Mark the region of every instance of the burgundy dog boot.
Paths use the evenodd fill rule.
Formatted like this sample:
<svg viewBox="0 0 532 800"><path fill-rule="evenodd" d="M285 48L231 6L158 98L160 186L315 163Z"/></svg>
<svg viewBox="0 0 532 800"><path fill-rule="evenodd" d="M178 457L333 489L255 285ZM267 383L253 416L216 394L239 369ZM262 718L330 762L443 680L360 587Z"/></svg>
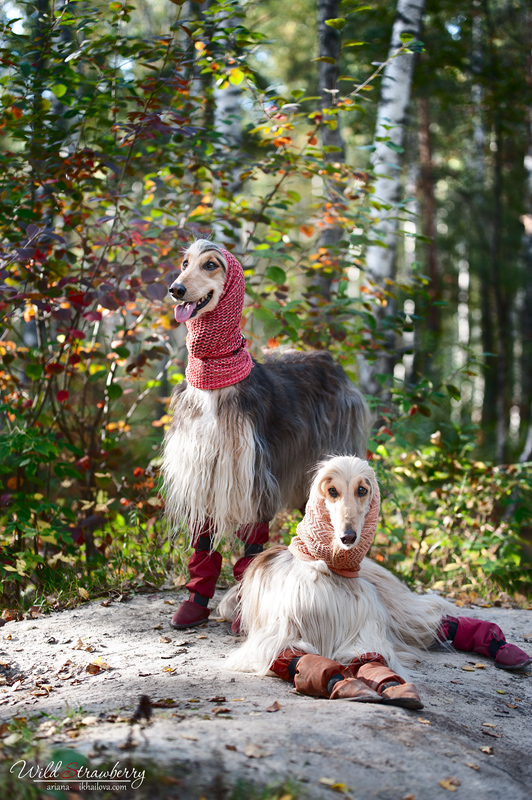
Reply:
<svg viewBox="0 0 532 800"><path fill-rule="evenodd" d="M532 658L520 648L513 644L507 643L504 634L498 625L492 622L466 617L460 617L456 618L448 616L442 619L441 638L450 641L457 650L476 653L494 658L496 667L507 670L516 670L524 668L532 663Z"/></svg>
<svg viewBox="0 0 532 800"><path fill-rule="evenodd" d="M182 602L171 619L170 624L173 628L178 629L193 627L204 622L209 618L210 610L207 606L208 598L202 598L202 596L196 593L187 600ZM198 602L199 599L203 602Z"/></svg>
<svg viewBox="0 0 532 800"><path fill-rule="evenodd" d="M269 523L257 523L259 524L241 526L237 531L237 537L244 542L244 555L233 565L233 574L236 581L240 583L246 570L253 561L255 556L263 552L263 545L269 541ZM231 628L231 632L236 635L240 634L241 620L238 611L232 622Z"/></svg>

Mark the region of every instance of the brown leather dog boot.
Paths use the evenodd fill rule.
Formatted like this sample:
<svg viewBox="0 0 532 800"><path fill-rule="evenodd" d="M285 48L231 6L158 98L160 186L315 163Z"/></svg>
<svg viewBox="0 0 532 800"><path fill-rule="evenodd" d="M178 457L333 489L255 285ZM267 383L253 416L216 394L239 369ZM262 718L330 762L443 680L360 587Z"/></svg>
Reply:
<svg viewBox="0 0 532 800"><path fill-rule="evenodd" d="M381 696L383 704L393 705L414 710L422 709L424 707L414 683L407 683L384 663L384 659L380 656L378 660L374 660L363 663L356 671L357 678L365 683Z"/></svg>
<svg viewBox="0 0 532 800"><path fill-rule="evenodd" d="M381 702L382 698L379 694L363 682L354 678L350 669L332 660L318 655L306 654L293 659L290 665L295 687L302 694L333 699L346 699L359 702L369 702L376 703Z"/></svg>

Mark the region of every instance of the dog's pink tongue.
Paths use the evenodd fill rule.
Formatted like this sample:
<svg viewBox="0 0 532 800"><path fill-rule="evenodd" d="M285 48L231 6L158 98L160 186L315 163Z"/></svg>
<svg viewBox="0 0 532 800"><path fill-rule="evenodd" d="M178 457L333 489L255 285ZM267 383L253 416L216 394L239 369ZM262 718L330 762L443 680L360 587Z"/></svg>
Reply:
<svg viewBox="0 0 532 800"><path fill-rule="evenodd" d="M176 306L174 312L175 319L178 323L187 321L191 316L196 306L196 302L192 302Z"/></svg>

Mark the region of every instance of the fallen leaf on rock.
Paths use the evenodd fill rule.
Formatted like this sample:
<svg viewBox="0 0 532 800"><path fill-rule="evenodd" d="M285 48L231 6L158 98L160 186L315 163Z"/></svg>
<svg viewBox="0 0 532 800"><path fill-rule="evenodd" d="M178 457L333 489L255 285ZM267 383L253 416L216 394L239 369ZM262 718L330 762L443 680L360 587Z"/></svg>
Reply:
<svg viewBox="0 0 532 800"><path fill-rule="evenodd" d="M78 639L75 645L73 645L71 649L78 650L84 649L86 645L84 643L81 638L78 638Z"/></svg>
<svg viewBox="0 0 532 800"><path fill-rule="evenodd" d="M161 699L157 701L152 701L151 705L155 708L175 708L179 706L179 702L174 700L171 697L166 699Z"/></svg>
<svg viewBox="0 0 532 800"><path fill-rule="evenodd" d="M4 609L1 615L2 619L7 622L16 620L17 618L17 612L12 610L6 609Z"/></svg>
<svg viewBox="0 0 532 800"><path fill-rule="evenodd" d="M522 638L526 641L528 642L532 642L532 633L528 634L523 634Z"/></svg>
<svg viewBox="0 0 532 800"><path fill-rule="evenodd" d="M472 666L467 665L463 665L461 668L463 671L474 672L475 670L476 669Z"/></svg>
<svg viewBox="0 0 532 800"><path fill-rule="evenodd" d="M101 671L112 669L108 664L103 661L102 657L99 656L92 662L87 666L85 671L91 674L96 674Z"/></svg>
<svg viewBox="0 0 532 800"><path fill-rule="evenodd" d="M267 757L271 755L271 753L261 746L253 743L250 743L245 746L244 752L245 756L249 758L262 758Z"/></svg>
<svg viewBox="0 0 532 800"><path fill-rule="evenodd" d="M109 598L100 603L101 606L106 607L110 606L112 602L112 600L113 599Z"/></svg>
<svg viewBox="0 0 532 800"><path fill-rule="evenodd" d="M161 630L163 629L163 625L161 624L157 624L159 625L154 626L153 630Z"/></svg>
<svg viewBox="0 0 532 800"><path fill-rule="evenodd" d="M207 639L207 636L205 634L201 634L194 637L199 640L200 639Z"/></svg>
<svg viewBox="0 0 532 800"><path fill-rule="evenodd" d="M503 695L506 694L506 691L501 689L497 689L496 692Z"/></svg>
<svg viewBox="0 0 532 800"><path fill-rule="evenodd" d="M9 746L16 744L21 738L21 734L17 733L14 733L4 739L3 742L4 745Z"/></svg>
<svg viewBox="0 0 532 800"><path fill-rule="evenodd" d="M164 603L170 605L175 605L175 601L173 600L165 600Z"/></svg>
<svg viewBox="0 0 532 800"><path fill-rule="evenodd" d="M187 577L183 575L184 576L179 576L175 578L174 579L174 585L176 588L182 586L186 585L188 579Z"/></svg>
<svg viewBox="0 0 532 800"><path fill-rule="evenodd" d="M211 622L212 621L219 623L222 623L226 621L225 618L221 617L214 617L216 618L212 618Z"/></svg>
<svg viewBox="0 0 532 800"><path fill-rule="evenodd" d="M81 724L85 726L95 725L98 721L98 717L96 716L88 716L81 719Z"/></svg>
<svg viewBox="0 0 532 800"><path fill-rule="evenodd" d="M494 748L491 746L483 746L479 748L481 752L488 754L490 754L490 755L494 753Z"/></svg>
<svg viewBox="0 0 532 800"><path fill-rule="evenodd" d="M431 725L431 721L427 719L423 718L419 717L421 718L418 718L418 722L425 725Z"/></svg>
<svg viewBox="0 0 532 800"><path fill-rule="evenodd" d="M229 744L227 744L226 743L225 748L230 751L235 751L237 750L236 746Z"/></svg>
<svg viewBox="0 0 532 800"><path fill-rule="evenodd" d="M172 641L170 637L166 636L160 636L159 638L159 642L164 643L169 643Z"/></svg>
<svg viewBox="0 0 532 800"><path fill-rule="evenodd" d="M471 762L465 762L465 764L466 766L475 770L479 770L479 765L477 765Z"/></svg>
<svg viewBox="0 0 532 800"><path fill-rule="evenodd" d="M228 713L230 713L231 709L227 707L219 706L215 706L217 707L212 708L212 713L216 715Z"/></svg>
<svg viewBox="0 0 532 800"><path fill-rule="evenodd" d="M187 733L180 733L180 736L185 739L195 741L199 740L198 739L198 737L196 735Z"/></svg>
<svg viewBox="0 0 532 800"><path fill-rule="evenodd" d="M456 791L457 787L461 785L461 783L459 779L455 777L451 777L443 780L440 780L439 783L440 786L448 791Z"/></svg>
<svg viewBox="0 0 532 800"><path fill-rule="evenodd" d="M82 587L78 587L78 592L80 597L84 600L89 600L89 594L86 589Z"/></svg>
<svg viewBox="0 0 532 800"><path fill-rule="evenodd" d="M411 794L407 794L409 795L405 795L400 799L403 800L416 800L416 799L415 795Z"/></svg>
<svg viewBox="0 0 532 800"><path fill-rule="evenodd" d="M481 724L485 727L494 728L498 727L497 726L497 724L493 723L485 722Z"/></svg>
<svg viewBox="0 0 532 800"><path fill-rule="evenodd" d="M12 634L10 633L8 634L4 637L7 640L12 640Z"/></svg>
<svg viewBox="0 0 532 800"><path fill-rule="evenodd" d="M317 779L319 783L329 786L333 786L336 782L336 780L331 778L325 777L321 777Z"/></svg>
<svg viewBox="0 0 532 800"><path fill-rule="evenodd" d="M140 672L138 673L139 677L147 677L152 675L152 673L146 673Z"/></svg>
<svg viewBox="0 0 532 800"><path fill-rule="evenodd" d="M70 738L75 738L79 737L80 734L78 730L68 730L67 732L66 730L66 735Z"/></svg>
<svg viewBox="0 0 532 800"><path fill-rule="evenodd" d="M277 702L279 701L274 701L274 703L268 707L267 706L266 711L271 713L279 711L281 709L281 705Z"/></svg>
<svg viewBox="0 0 532 800"><path fill-rule="evenodd" d="M226 701L226 697L224 696L214 696L210 698L209 697L209 702L211 702L222 703Z"/></svg>
<svg viewBox="0 0 532 800"><path fill-rule="evenodd" d="M232 702L240 702L245 701L245 698L234 698L233 697Z"/></svg>
<svg viewBox="0 0 532 800"><path fill-rule="evenodd" d="M502 738L502 735L497 733L494 733L490 731L483 729L481 730L482 734L489 736L493 738Z"/></svg>
<svg viewBox="0 0 532 800"><path fill-rule="evenodd" d="M461 681L457 680L452 680L449 682L453 684L457 684L461 685Z"/></svg>
<svg viewBox="0 0 532 800"><path fill-rule="evenodd" d="M514 704L508 703L506 703L507 707L513 709L519 708L518 707L518 706Z"/></svg>
<svg viewBox="0 0 532 800"><path fill-rule="evenodd" d="M474 668L479 669L483 669L487 668L488 665L483 663L477 663L473 664Z"/></svg>
<svg viewBox="0 0 532 800"><path fill-rule="evenodd" d="M174 653L169 653L171 654L161 655L160 657L161 659L166 660L174 658L176 654Z"/></svg>
<svg viewBox="0 0 532 800"><path fill-rule="evenodd" d="M119 749L124 750L128 750L136 748L138 746L138 742L131 740L127 740L127 741L119 745Z"/></svg>
<svg viewBox="0 0 532 800"><path fill-rule="evenodd" d="M168 666L168 667L163 668L163 670L161 671L171 674L175 673L176 669L176 668Z"/></svg>

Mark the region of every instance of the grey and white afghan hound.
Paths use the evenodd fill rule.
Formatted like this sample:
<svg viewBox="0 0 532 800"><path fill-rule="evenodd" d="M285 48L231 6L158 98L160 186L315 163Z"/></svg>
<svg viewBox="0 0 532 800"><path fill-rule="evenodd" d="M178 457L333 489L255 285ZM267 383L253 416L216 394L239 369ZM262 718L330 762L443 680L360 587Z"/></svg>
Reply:
<svg viewBox="0 0 532 800"><path fill-rule="evenodd" d="M206 608L205 598L212 597L214 586L194 577L194 559L220 573L214 551L222 538L231 540L235 533L248 544L244 567L268 537L263 528L282 509L303 508L307 499L313 466L327 455L356 454L364 458L371 416L361 394L327 351L268 354L261 363L250 358L239 329L244 298L244 278L242 268L234 256L210 240L199 239L185 251L180 273L169 290L177 302L175 319L187 322L189 359L187 378L174 389L171 408L173 419L164 441L163 473L168 518L175 525L187 521L197 552L190 563L192 600Z"/></svg>

